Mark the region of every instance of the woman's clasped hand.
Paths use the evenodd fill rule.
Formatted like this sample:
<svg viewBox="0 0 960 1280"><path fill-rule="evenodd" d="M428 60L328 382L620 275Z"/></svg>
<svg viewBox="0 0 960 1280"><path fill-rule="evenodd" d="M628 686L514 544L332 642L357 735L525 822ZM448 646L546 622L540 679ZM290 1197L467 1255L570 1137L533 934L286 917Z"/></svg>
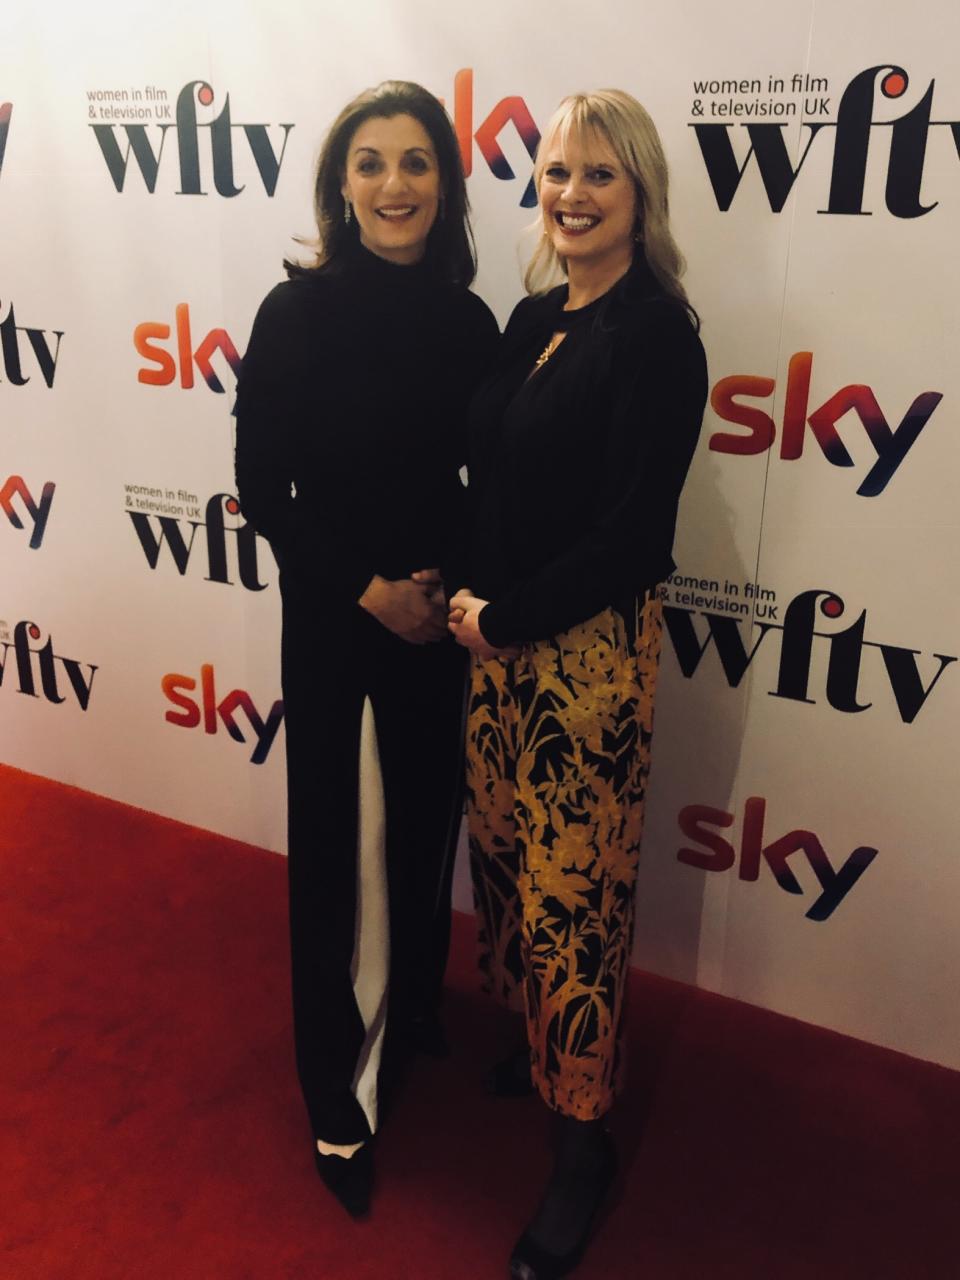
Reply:
<svg viewBox="0 0 960 1280"><path fill-rule="evenodd" d="M406 642L420 645L443 640L447 633L447 612L444 604L443 585L437 569L414 572L408 579L391 580L375 575L357 602L382 625Z"/></svg>
<svg viewBox="0 0 960 1280"><path fill-rule="evenodd" d="M461 588L450 600L448 619L446 624L458 643L471 651L476 657L486 660L494 659L509 660L518 656L520 650L520 646L509 646L498 648L492 645L484 638L479 625L479 614L489 602L473 596L468 588Z"/></svg>

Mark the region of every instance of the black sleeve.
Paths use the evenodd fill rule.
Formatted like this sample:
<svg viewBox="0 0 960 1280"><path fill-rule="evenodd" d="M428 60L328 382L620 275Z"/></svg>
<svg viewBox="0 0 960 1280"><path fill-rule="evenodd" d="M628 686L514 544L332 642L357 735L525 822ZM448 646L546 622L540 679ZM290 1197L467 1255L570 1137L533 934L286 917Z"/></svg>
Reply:
<svg viewBox="0 0 960 1280"><path fill-rule="evenodd" d="M656 303L649 323L623 336L613 375L624 384L616 398L603 468L602 494L596 505L597 516L584 527L573 545L480 612L479 624L486 641L498 647L555 635L588 618L634 589L638 594L655 585L673 566L671 553L680 496L699 435L707 393L706 363L702 345L685 313L671 303Z"/></svg>
<svg viewBox="0 0 960 1280"><path fill-rule="evenodd" d="M312 350L322 350L322 334L316 335L318 307L303 305L302 290L316 286L292 282L276 286L259 307L243 362L237 388L235 470L238 495L243 515L270 543L281 569L314 588L332 592L351 602L357 600L375 574L373 554L351 530L338 529L313 506L298 501L294 492L300 435L308 412L316 416L321 372L308 364L304 334L310 332Z"/></svg>
<svg viewBox="0 0 960 1280"><path fill-rule="evenodd" d="M460 376L460 383L453 410L456 420L452 425L458 444L458 465L463 466L467 459L469 403L475 391L492 366L501 341L498 323L489 307L475 294L469 294L464 332L464 350L467 354ZM460 588L469 584L469 568L468 499L465 491L460 494L458 508L452 517L453 526L449 531L446 554L440 567L448 599Z"/></svg>

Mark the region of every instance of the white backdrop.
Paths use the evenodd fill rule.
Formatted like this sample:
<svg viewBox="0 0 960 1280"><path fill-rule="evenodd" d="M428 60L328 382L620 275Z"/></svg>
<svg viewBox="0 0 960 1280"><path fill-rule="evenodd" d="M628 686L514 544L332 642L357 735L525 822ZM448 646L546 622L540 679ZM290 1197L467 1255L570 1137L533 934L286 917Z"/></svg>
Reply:
<svg viewBox="0 0 960 1280"><path fill-rule="evenodd" d="M881 15L867 0L838 0L833 6L612 0L590 15L581 5L452 7L430 0L334 3L177 0L160 8L139 3L20 7L6 18L0 66L0 394L3 408L0 465L0 751L5 762L280 851L283 847L283 766L276 571L268 546L244 531L233 501L231 394L253 316L295 234L310 234L311 167L325 126L348 97L388 76L419 80L447 101L464 143L481 260L477 288L504 321L520 292L518 259L535 132L567 91L613 84L635 93L658 121L672 166L674 219L707 349L714 397L683 505L658 716L634 958L642 967L960 1068L956 838L953 830L960 639L956 508L958 367L956 218L960 209L960 13L945 0Z"/></svg>

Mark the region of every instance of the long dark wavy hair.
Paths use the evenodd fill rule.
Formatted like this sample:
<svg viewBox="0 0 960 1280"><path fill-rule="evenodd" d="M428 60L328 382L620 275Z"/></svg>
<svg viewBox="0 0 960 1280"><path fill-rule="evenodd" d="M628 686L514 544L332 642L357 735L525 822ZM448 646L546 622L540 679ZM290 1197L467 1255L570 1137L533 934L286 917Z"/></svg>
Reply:
<svg viewBox="0 0 960 1280"><path fill-rule="evenodd" d="M439 280L460 285L469 285L476 275L476 255L469 220L469 205L459 145L449 118L440 101L416 82L389 80L359 94L341 111L328 132L321 149L315 177L314 209L318 233L316 240L302 242L314 250L314 261L303 265L286 259L284 265L290 277L341 271L345 259L360 239L357 220L344 221L344 199L341 192L350 144L357 129L369 119L411 115L428 133L437 156L441 195L440 209L428 236L425 261Z"/></svg>

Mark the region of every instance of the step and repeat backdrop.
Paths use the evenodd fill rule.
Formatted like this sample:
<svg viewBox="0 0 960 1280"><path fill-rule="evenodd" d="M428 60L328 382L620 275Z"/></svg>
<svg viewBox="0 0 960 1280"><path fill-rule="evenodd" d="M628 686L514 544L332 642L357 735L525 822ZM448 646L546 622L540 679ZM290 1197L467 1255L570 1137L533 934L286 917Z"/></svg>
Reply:
<svg viewBox="0 0 960 1280"><path fill-rule="evenodd" d="M621 86L643 100L660 127L672 169L672 209L710 362L711 401L682 509L675 576L663 587L667 625L634 961L647 969L959 1068L960 862L952 803L960 793L956 729L960 700L960 578L957 519L960 155L960 10L943 0L909 12L848 0L829 5L654 0L452 7L433 0L360 0L348 6L304 0L168 3L20 6L6 17L0 71L0 758L16 766L282 852L284 745L277 569L269 547L245 523L233 489L231 400L254 313L298 236L311 234L311 171L325 127L349 97L388 76L418 80L446 101L464 151L481 265L476 287L504 322L521 291L520 267L533 204L530 175L540 129L562 95L582 87Z"/></svg>

